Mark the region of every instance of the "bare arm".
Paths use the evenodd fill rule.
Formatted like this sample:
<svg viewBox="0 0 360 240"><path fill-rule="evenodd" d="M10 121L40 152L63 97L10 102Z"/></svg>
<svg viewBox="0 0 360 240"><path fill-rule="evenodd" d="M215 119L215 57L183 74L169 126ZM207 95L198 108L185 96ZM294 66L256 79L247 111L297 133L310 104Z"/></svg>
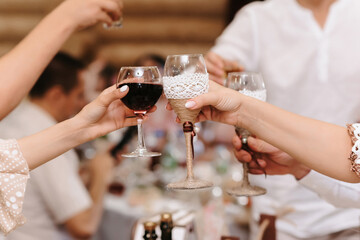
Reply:
<svg viewBox="0 0 360 240"><path fill-rule="evenodd" d="M359 182L360 180L350 169L350 162L348 158L351 151L352 144L346 128L304 117L288 112L269 104L243 95L233 90L222 87L217 84L212 82L210 88L210 92L187 102L187 106L191 109L202 108L202 113L200 116L200 120L208 119L246 128L260 138L280 149L286 152L294 158L311 168L328 176L341 180L349 182Z"/></svg>
<svg viewBox="0 0 360 240"><path fill-rule="evenodd" d="M115 18L121 14L121 3L116 0L90 0L86 1L80 0L67 0L61 4L41 21L34 30L33 30L12 50L0 59L0 73L1 71L0 85L3 86L0 96L0 119L4 118L26 95L30 90L46 66L58 51L63 44L75 30L90 26L100 21L110 23L112 20L110 16Z"/></svg>
<svg viewBox="0 0 360 240"><path fill-rule="evenodd" d="M120 100L128 92L128 88L115 89L115 86L112 86L102 92L98 98L83 108L81 112L74 117L38 133L21 139L18 142L21 149L22 153L28 164L30 169L33 169L80 144L106 134L117 129L127 126L136 125L136 119L127 117L133 116L133 112L125 107Z"/></svg>

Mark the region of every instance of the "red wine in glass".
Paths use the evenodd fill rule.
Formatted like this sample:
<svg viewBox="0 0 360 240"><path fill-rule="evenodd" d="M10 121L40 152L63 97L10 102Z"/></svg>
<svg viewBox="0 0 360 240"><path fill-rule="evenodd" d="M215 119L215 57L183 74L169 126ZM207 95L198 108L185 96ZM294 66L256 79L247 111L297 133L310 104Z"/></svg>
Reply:
<svg viewBox="0 0 360 240"><path fill-rule="evenodd" d="M118 86L118 89L125 85L129 86L129 91L125 97L121 99L124 104L130 109L131 109L135 112L143 112L145 113L153 107L161 96L164 87L160 84L144 83L123 83Z"/></svg>

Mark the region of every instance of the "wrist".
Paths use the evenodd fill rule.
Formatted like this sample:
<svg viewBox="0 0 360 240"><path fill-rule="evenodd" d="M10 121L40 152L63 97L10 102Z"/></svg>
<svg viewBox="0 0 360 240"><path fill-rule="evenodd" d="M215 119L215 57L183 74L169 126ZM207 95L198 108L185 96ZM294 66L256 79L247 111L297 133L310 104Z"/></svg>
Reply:
<svg viewBox="0 0 360 240"><path fill-rule="evenodd" d="M71 129L71 134L69 135L69 139L74 142L75 146L76 146L85 142L92 140L92 139L89 135L88 131L86 130L87 128L87 124L77 115L63 122L63 124L64 124L69 128L67 129Z"/></svg>
<svg viewBox="0 0 360 240"><path fill-rule="evenodd" d="M49 19L47 22L52 25L52 29L56 29L62 33L62 37L66 39L74 32L78 29L75 23L72 18L64 15L62 11L62 6L58 6L54 11L47 15L45 19Z"/></svg>
<svg viewBox="0 0 360 240"><path fill-rule="evenodd" d="M256 120L253 113L251 113L251 100L254 100L249 97L239 94L240 95L238 105L239 106L237 110L236 111L236 126L250 130L255 125ZM249 99L250 101L247 100Z"/></svg>

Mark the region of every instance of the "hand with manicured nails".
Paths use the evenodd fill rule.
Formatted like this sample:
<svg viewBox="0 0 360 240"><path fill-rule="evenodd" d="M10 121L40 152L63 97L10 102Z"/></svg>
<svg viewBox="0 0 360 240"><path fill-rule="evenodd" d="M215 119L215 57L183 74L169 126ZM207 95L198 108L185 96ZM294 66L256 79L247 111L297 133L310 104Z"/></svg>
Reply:
<svg viewBox="0 0 360 240"><path fill-rule="evenodd" d="M117 129L137 124L133 111L127 108L120 99L124 97L128 92L129 87L125 85L118 90L114 85L104 90L94 101L84 107L77 115L72 118L57 124L39 133L22 138L18 142L31 170L53 158L80 144L97 138ZM157 107L153 107L148 113L155 111Z"/></svg>
<svg viewBox="0 0 360 240"><path fill-rule="evenodd" d="M224 87L212 81L209 81L209 92L198 96L190 100L186 103L185 107L191 109L202 109L196 121L201 121L210 120L220 122L230 125L239 126L239 112L241 107L242 97L247 98L247 97L234 90ZM168 111L172 109L169 103L167 106Z"/></svg>

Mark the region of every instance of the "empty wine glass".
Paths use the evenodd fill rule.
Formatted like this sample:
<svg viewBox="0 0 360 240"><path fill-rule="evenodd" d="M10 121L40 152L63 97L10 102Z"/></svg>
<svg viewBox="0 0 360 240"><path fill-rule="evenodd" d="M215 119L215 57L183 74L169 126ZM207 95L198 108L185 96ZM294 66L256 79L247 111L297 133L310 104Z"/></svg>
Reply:
<svg viewBox="0 0 360 240"><path fill-rule="evenodd" d="M124 104L130 109L133 110L137 118L138 134L138 145L135 151L131 153L123 154L121 156L128 157L147 157L160 156L162 153L153 152L149 152L146 148L142 128L142 123L144 115L154 106L160 97L162 93L163 89L161 77L160 73L157 67L153 66L148 67L122 67L120 70L117 81L117 88L120 88L125 85L129 86L129 91L126 96L121 99Z"/></svg>
<svg viewBox="0 0 360 240"><path fill-rule="evenodd" d="M164 92L173 109L179 118L183 126L183 131L185 136L187 152L186 151L187 176L185 180L183 181L168 184L166 188L173 189L198 189L212 187L212 183L207 181L201 180L194 177L193 168L194 149L193 148L193 137L195 136L194 127L194 122L200 111L201 110L190 110L185 107L186 101L199 95L207 92L209 87L209 77L206 68L204 59L201 54L192 54L190 55L171 55L167 57L164 69L163 86L164 84Z"/></svg>
<svg viewBox="0 0 360 240"><path fill-rule="evenodd" d="M266 90L264 82L262 77L260 73L254 72L233 72L228 74L228 77L225 83L225 86L248 96L256 98L265 102L266 98ZM243 163L243 178L241 182L232 188L227 190L230 195L241 196L253 196L262 195L266 193L266 189L258 186L251 186L248 177L248 163ZM244 150L251 152L247 144L247 138L252 135L247 129L235 127L237 128L235 130L237 135L241 138L242 145ZM256 153L252 153L252 157L254 161L257 161L256 157Z"/></svg>

